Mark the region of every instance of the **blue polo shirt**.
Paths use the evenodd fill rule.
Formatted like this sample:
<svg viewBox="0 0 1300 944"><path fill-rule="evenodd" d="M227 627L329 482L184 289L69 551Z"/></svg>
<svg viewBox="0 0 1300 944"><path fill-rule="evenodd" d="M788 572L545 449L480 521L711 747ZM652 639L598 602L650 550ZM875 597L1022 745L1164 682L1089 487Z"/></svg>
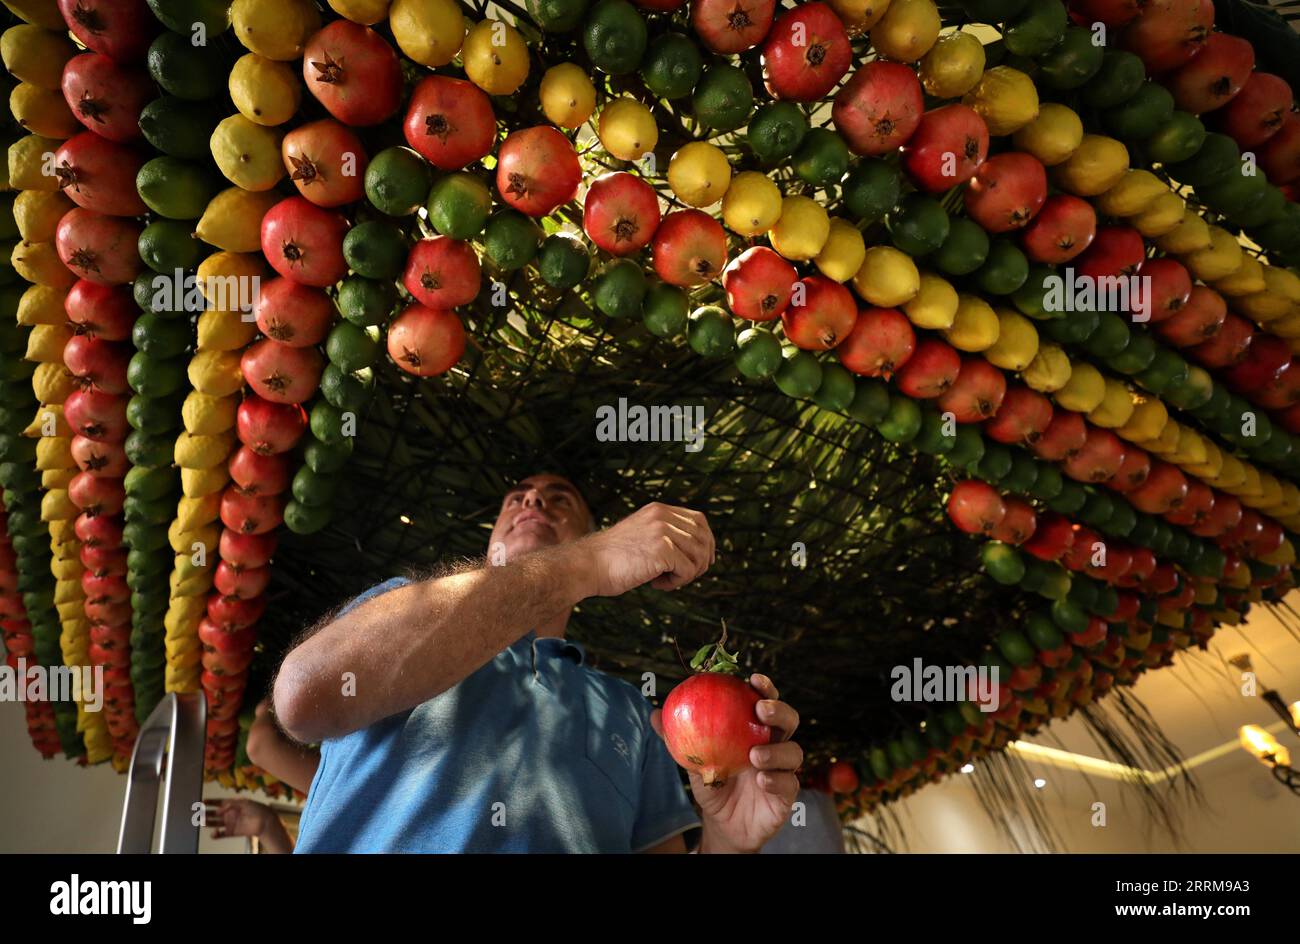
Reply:
<svg viewBox="0 0 1300 944"><path fill-rule="evenodd" d="M343 737L326 740L301 820L296 853L413 852L636 852L651 848L699 823L671 756L649 722L651 706L635 687L586 666L582 648L573 642L529 633L450 690L416 707ZM356 597L342 612L409 581L396 577Z"/></svg>

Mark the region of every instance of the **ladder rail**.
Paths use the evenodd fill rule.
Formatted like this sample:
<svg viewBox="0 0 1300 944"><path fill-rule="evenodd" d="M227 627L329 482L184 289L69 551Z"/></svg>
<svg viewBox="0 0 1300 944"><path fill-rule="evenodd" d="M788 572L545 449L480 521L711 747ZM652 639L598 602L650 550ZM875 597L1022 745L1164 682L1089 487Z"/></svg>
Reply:
<svg viewBox="0 0 1300 944"><path fill-rule="evenodd" d="M194 816L194 804L201 802L203 753L206 722L206 701L202 694L168 693L156 706L142 726L132 753L117 852L121 854L147 854L153 851L158 799L161 790L163 802L160 853L197 854L202 817Z"/></svg>

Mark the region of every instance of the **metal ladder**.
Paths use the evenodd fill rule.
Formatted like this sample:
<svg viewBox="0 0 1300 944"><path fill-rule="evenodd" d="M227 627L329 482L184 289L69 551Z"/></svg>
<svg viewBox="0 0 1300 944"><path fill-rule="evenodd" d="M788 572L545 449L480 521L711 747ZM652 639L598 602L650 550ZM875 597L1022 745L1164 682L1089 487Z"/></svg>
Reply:
<svg viewBox="0 0 1300 944"><path fill-rule="evenodd" d="M202 693L183 694L168 693L153 710L141 728L132 755L117 852L121 854L152 853L160 787L163 799L161 853L197 853L202 816L195 818L195 809L201 810L203 759L206 722L206 699Z"/></svg>

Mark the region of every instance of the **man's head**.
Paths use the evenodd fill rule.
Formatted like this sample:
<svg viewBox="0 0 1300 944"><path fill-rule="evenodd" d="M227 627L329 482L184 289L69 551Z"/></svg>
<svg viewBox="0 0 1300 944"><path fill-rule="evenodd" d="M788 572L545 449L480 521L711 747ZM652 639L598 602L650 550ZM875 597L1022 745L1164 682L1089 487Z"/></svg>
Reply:
<svg viewBox="0 0 1300 944"><path fill-rule="evenodd" d="M559 475L544 473L527 477L506 493L490 538L489 553L495 553L501 544L507 561L535 550L576 540L595 528L594 517L583 496L569 480Z"/></svg>

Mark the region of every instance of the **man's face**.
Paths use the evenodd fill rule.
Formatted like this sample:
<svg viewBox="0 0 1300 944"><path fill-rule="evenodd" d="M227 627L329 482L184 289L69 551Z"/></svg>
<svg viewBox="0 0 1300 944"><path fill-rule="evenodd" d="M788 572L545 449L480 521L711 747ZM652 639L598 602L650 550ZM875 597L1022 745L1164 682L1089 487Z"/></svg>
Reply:
<svg viewBox="0 0 1300 944"><path fill-rule="evenodd" d="M591 521L589 509L578 491L568 480L556 475L543 474L527 477L505 495L490 539L489 554L496 554L503 546L506 561L538 549L553 546L580 538L589 532Z"/></svg>

